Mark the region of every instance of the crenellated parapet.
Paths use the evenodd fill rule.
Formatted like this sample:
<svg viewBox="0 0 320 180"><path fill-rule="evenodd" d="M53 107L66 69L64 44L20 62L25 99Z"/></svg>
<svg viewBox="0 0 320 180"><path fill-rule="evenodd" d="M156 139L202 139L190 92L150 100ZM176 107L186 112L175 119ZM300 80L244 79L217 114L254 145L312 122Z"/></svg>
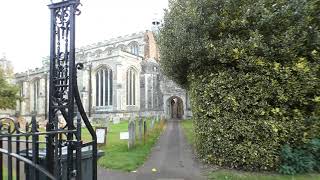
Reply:
<svg viewBox="0 0 320 180"><path fill-rule="evenodd" d="M112 38L108 40L81 47L77 49L76 50L76 60L81 61L86 61L98 58L104 58L117 55L119 50L120 51L126 52L134 55L143 57L144 55L144 49L145 43L143 38L145 33L144 32L140 32L138 33L134 33L129 35L121 36L116 38Z"/></svg>

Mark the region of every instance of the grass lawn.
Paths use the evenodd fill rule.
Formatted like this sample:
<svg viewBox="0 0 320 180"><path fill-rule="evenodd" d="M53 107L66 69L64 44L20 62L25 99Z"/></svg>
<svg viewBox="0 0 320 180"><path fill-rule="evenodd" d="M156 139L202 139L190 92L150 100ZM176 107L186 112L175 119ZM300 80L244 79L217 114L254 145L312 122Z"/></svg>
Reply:
<svg viewBox="0 0 320 180"><path fill-rule="evenodd" d="M296 175L294 176L284 175L273 173L275 174L269 173L257 173L245 172L233 170L225 170L221 169L223 170L219 170L209 173L208 178L208 180L320 180L320 174L316 174ZM193 124L191 120L183 120L181 124L188 141L190 144L194 144L194 129Z"/></svg>
<svg viewBox="0 0 320 180"><path fill-rule="evenodd" d="M183 120L181 124L183 128L184 132L185 135L189 143L192 145L194 144L194 138L195 140L194 133L194 129L192 120Z"/></svg>
<svg viewBox="0 0 320 180"><path fill-rule="evenodd" d="M135 170L144 163L144 162L148 157L151 151L151 149L157 141L164 127L164 123L157 124L153 130L148 132L148 135L146 139L145 143L141 140L136 139L136 144L134 148L128 150L128 140L120 140L120 132L124 132L128 131L128 121L123 121L119 124L111 124L107 134L107 142L106 146L98 148L105 151L105 155L98 160L98 165L107 168L114 169L126 171L131 171ZM85 129L82 134L84 141L90 137L88 132ZM136 127L138 131L138 126L136 126Z"/></svg>

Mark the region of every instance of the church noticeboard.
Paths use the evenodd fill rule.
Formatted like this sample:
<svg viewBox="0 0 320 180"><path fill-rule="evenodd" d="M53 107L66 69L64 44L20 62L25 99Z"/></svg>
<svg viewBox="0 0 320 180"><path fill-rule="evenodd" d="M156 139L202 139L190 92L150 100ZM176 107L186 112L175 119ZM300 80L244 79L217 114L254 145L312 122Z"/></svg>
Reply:
<svg viewBox="0 0 320 180"><path fill-rule="evenodd" d="M97 138L97 144L100 145L104 145L106 144L107 128L108 127L96 127L95 130Z"/></svg>

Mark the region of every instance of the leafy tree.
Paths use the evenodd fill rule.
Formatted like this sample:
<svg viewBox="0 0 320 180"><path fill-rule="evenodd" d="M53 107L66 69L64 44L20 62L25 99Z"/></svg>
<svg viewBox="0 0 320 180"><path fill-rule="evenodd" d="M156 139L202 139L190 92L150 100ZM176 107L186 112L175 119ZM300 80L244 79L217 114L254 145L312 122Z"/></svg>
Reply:
<svg viewBox="0 0 320 180"><path fill-rule="evenodd" d="M305 60L303 58L314 63L319 56L319 46L320 0L222 0L171 0L170 7L166 13L164 19L164 25L160 32L159 40L161 59L161 64L165 74L184 87L188 87L188 75L193 74L203 74L203 72L216 72L223 67L236 70L244 70L248 71L256 67L260 69L269 65L274 66L274 63L281 65Z"/></svg>
<svg viewBox="0 0 320 180"><path fill-rule="evenodd" d="M4 75L4 73L2 69L0 69L0 109L13 109L16 105L16 100L18 100L19 99L18 92L19 89L15 86L8 83Z"/></svg>
<svg viewBox="0 0 320 180"><path fill-rule="evenodd" d="M208 162L230 167L252 170L275 170L281 163L280 151L282 146L288 144L293 147L302 145L320 136L320 15L320 0L172 0L169 9L165 15L164 24L160 32L159 41L160 47L161 65L165 74L190 91L192 107L195 123L197 151L202 159Z"/></svg>

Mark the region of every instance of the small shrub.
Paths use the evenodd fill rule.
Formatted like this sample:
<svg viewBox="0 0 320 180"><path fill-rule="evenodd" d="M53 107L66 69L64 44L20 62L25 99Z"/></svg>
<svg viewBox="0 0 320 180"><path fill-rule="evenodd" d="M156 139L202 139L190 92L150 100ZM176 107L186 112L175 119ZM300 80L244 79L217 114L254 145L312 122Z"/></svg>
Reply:
<svg viewBox="0 0 320 180"><path fill-rule="evenodd" d="M301 173L312 172L314 169L316 162L315 164L314 157L308 151L300 149L294 149L287 145L285 145L282 149L281 154L281 158L282 156L283 163L280 167L279 172L283 174L287 174L292 175L297 173Z"/></svg>
<svg viewBox="0 0 320 180"><path fill-rule="evenodd" d="M281 151L281 157L282 163L279 169L279 172L283 174L291 174L289 175L300 173L306 173L310 172L319 171L320 161L319 162L320 150L320 140L318 139L314 139L307 143L301 147L293 148L288 145L283 146L282 150Z"/></svg>
<svg viewBox="0 0 320 180"><path fill-rule="evenodd" d="M320 172L320 139L313 139L310 143L310 147L309 145L310 150L314 156L314 157L316 164L315 170L319 172Z"/></svg>

